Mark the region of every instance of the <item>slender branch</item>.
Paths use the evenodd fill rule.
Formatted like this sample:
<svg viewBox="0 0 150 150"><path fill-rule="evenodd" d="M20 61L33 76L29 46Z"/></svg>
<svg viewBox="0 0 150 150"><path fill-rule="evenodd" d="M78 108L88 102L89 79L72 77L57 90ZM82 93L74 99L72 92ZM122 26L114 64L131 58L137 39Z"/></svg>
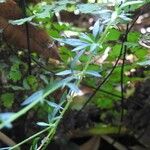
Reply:
<svg viewBox="0 0 150 150"><path fill-rule="evenodd" d="M25 23L26 29L27 42L28 56L28 72L30 76L31 74L31 54L30 41L29 29L28 22ZM26 0L20 0L20 2L23 12L24 17L27 17L26 8Z"/></svg>

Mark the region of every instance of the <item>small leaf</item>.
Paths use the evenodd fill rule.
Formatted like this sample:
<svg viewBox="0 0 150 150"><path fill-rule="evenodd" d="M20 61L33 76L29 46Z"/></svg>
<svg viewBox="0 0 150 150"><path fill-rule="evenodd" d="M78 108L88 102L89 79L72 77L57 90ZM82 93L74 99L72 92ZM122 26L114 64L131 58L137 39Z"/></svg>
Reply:
<svg viewBox="0 0 150 150"><path fill-rule="evenodd" d="M0 148L0 150L10 150L11 147L6 147L4 148Z"/></svg>
<svg viewBox="0 0 150 150"><path fill-rule="evenodd" d="M27 105L33 102L37 101L41 101L43 98L43 90L39 90L41 91L38 91L34 93L29 97L21 104L22 106Z"/></svg>
<svg viewBox="0 0 150 150"><path fill-rule="evenodd" d="M15 115L15 113L7 112L5 113L0 113L0 121L4 122L8 120L14 115ZM11 123L7 123L6 125L5 123L5 127L10 128L12 128L12 124Z"/></svg>
<svg viewBox="0 0 150 150"><path fill-rule="evenodd" d="M80 90L75 84L71 83L67 83L66 86L68 86L73 92L78 93L80 92Z"/></svg>
<svg viewBox="0 0 150 150"><path fill-rule="evenodd" d="M80 38L90 42L94 42L93 41L87 34L83 33L81 33L80 36Z"/></svg>
<svg viewBox="0 0 150 150"><path fill-rule="evenodd" d="M28 85L32 88L33 92L34 91L38 88L38 81L36 77L32 75L29 75L27 78Z"/></svg>
<svg viewBox="0 0 150 150"><path fill-rule="evenodd" d="M93 27L93 33L94 37L97 37L98 33L99 35L100 24L100 20L98 19L95 23Z"/></svg>
<svg viewBox="0 0 150 150"><path fill-rule="evenodd" d="M72 39L74 38L66 39L59 39L57 38L56 40L65 44L66 44L70 45L74 47L78 46L82 46L83 44L87 44L79 39Z"/></svg>
<svg viewBox="0 0 150 150"><path fill-rule="evenodd" d="M67 75L68 75L72 73L72 71L70 70L66 70L58 73L55 74L60 76Z"/></svg>
<svg viewBox="0 0 150 150"><path fill-rule="evenodd" d="M45 127L49 126L49 124L44 122L37 122L36 124L39 126Z"/></svg>
<svg viewBox="0 0 150 150"><path fill-rule="evenodd" d="M84 50L91 44L84 44L86 43L82 44L81 46L78 46L71 51L75 51L73 52L78 51Z"/></svg>
<svg viewBox="0 0 150 150"><path fill-rule="evenodd" d="M90 48L90 52L96 51L99 45L96 43L92 43L94 44L91 44Z"/></svg>
<svg viewBox="0 0 150 150"><path fill-rule="evenodd" d="M71 63L71 69L73 69L78 61L79 61L80 58L83 54L85 50L83 50L78 53L77 54L74 58L72 62Z"/></svg>
<svg viewBox="0 0 150 150"><path fill-rule="evenodd" d="M19 67L19 63L14 63L11 67L11 69L8 76L9 76L9 79L13 80L15 82L19 81L21 79L22 75L19 69L21 69Z"/></svg>
<svg viewBox="0 0 150 150"><path fill-rule="evenodd" d="M26 90L30 90L30 87L27 81L27 79L24 79L23 82L23 86Z"/></svg>
<svg viewBox="0 0 150 150"><path fill-rule="evenodd" d="M73 79L77 79L73 76L69 76L71 77L68 77L60 81L57 81L48 85L44 90L44 97L45 97L59 88L63 86L67 83L73 80Z"/></svg>
<svg viewBox="0 0 150 150"><path fill-rule="evenodd" d="M144 2L139 0L137 1L132 1L126 2L119 7L122 8L123 8L130 5L141 4Z"/></svg>
<svg viewBox="0 0 150 150"><path fill-rule="evenodd" d="M98 72L94 71L86 71L85 73L89 75L91 75L97 77L101 77L101 76Z"/></svg>
<svg viewBox="0 0 150 150"><path fill-rule="evenodd" d="M46 76L42 74L41 73L40 77L44 82L45 84L49 84L49 82Z"/></svg>
<svg viewBox="0 0 150 150"><path fill-rule="evenodd" d="M10 23L13 25L21 25L25 23L26 22L31 22L32 20L35 16L31 16L26 18L15 20L9 20L9 24Z"/></svg>
<svg viewBox="0 0 150 150"><path fill-rule="evenodd" d="M119 15L119 17L125 21L132 21L132 19L123 14Z"/></svg>
<svg viewBox="0 0 150 150"><path fill-rule="evenodd" d="M3 103L4 107L9 108L11 108L14 102L14 93L6 93L1 95L1 99Z"/></svg>
<svg viewBox="0 0 150 150"><path fill-rule="evenodd" d="M62 109L64 108L59 105L55 103L50 101L46 101L48 105L54 108L61 109Z"/></svg>
<svg viewBox="0 0 150 150"><path fill-rule="evenodd" d="M0 119L1 121L5 121L11 118L15 113L9 112L5 112L7 113L0 113Z"/></svg>

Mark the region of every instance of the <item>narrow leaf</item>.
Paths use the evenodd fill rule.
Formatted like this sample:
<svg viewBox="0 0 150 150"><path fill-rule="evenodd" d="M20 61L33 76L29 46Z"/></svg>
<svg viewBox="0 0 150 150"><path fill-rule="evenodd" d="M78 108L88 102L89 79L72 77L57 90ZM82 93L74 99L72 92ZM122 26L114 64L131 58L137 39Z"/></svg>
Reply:
<svg viewBox="0 0 150 150"><path fill-rule="evenodd" d="M80 39L81 38L87 41L92 42L94 41L87 35L85 33L81 33L80 35Z"/></svg>
<svg viewBox="0 0 150 150"><path fill-rule="evenodd" d="M78 61L79 61L80 58L83 54L85 50L83 50L78 53L77 54L74 58L72 62L71 63L71 69L73 69Z"/></svg>
<svg viewBox="0 0 150 150"><path fill-rule="evenodd" d="M45 127L49 126L49 124L44 122L37 122L36 124L39 126Z"/></svg>
<svg viewBox="0 0 150 150"><path fill-rule="evenodd" d="M83 44L79 46L78 46L71 51L78 51L86 49L90 44L84 44L86 43Z"/></svg>
<svg viewBox="0 0 150 150"><path fill-rule="evenodd" d="M80 92L80 90L75 84L71 83L67 83L66 86L68 86L73 92L78 93Z"/></svg>
<svg viewBox="0 0 150 150"><path fill-rule="evenodd" d="M55 38L56 40L62 43L70 45L74 47L83 45L84 44L86 43L84 42L79 39L72 39L74 38L66 39L61 39Z"/></svg>
<svg viewBox="0 0 150 150"><path fill-rule="evenodd" d="M91 43L90 50L91 52L96 51L99 45L97 43L93 43L92 45Z"/></svg>
<svg viewBox="0 0 150 150"><path fill-rule="evenodd" d="M100 20L98 19L95 23L93 27L93 31L92 32L95 38L96 36L97 38L98 33L99 35L100 24Z"/></svg>
<svg viewBox="0 0 150 150"><path fill-rule="evenodd" d="M64 108L59 105L55 103L50 101L46 101L48 105L54 108L62 109Z"/></svg>
<svg viewBox="0 0 150 150"><path fill-rule="evenodd" d="M91 75L97 77L101 77L101 76L98 72L94 71L86 71L85 73L89 75Z"/></svg>
<svg viewBox="0 0 150 150"><path fill-rule="evenodd" d="M27 105L35 101L41 101L43 98L43 90L39 90L41 91L38 91L34 93L29 97L21 104L22 106Z"/></svg>
<svg viewBox="0 0 150 150"><path fill-rule="evenodd" d="M26 18L15 20L9 20L9 24L10 23L13 25L21 25L25 23L25 22L29 22L32 21L32 20L35 16L34 15Z"/></svg>
<svg viewBox="0 0 150 150"><path fill-rule="evenodd" d="M58 73L55 74L60 76L67 75L68 75L72 73L72 71L70 70L66 70Z"/></svg>
<svg viewBox="0 0 150 150"><path fill-rule="evenodd" d="M127 2L126 2L119 7L122 8L123 8L130 5L141 4L144 2L142 1L129 1Z"/></svg>

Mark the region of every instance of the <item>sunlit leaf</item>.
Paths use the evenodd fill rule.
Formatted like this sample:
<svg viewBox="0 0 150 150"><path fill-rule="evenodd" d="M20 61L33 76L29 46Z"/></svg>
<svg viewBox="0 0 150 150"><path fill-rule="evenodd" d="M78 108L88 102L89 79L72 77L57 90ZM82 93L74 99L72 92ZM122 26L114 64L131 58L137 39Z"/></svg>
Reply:
<svg viewBox="0 0 150 150"><path fill-rule="evenodd" d="M78 61L79 61L80 58L83 54L85 50L83 50L78 53L77 54L74 58L72 62L71 63L71 69L73 69Z"/></svg>
<svg viewBox="0 0 150 150"><path fill-rule="evenodd" d="M74 51L80 51L86 49L89 45L90 47L90 44L86 44L84 43L80 46L75 47L72 51L76 52Z"/></svg>
<svg viewBox="0 0 150 150"><path fill-rule="evenodd" d="M94 37L97 37L98 33L99 35L100 24L100 20L98 19L95 23L93 27L93 32L92 30Z"/></svg>
<svg viewBox="0 0 150 150"><path fill-rule="evenodd" d="M9 119L14 115L16 114L11 112L7 112L5 113L0 113L0 121L4 122L5 123L5 121L9 120ZM11 128L12 128L12 124L10 123L8 123L4 125L6 126L4 127Z"/></svg>
<svg viewBox="0 0 150 150"><path fill-rule="evenodd" d="M91 43L90 50L91 52L96 51L99 46L97 43L93 43L92 45Z"/></svg>
<svg viewBox="0 0 150 150"><path fill-rule="evenodd" d="M144 2L139 0L137 1L129 1L124 3L119 7L122 8L126 7L130 5L141 4Z"/></svg>
<svg viewBox="0 0 150 150"><path fill-rule="evenodd" d="M63 109L63 107L62 107L56 103L50 101L46 101L48 105L54 108L61 109Z"/></svg>
<svg viewBox="0 0 150 150"><path fill-rule="evenodd" d="M81 33L80 36L80 38L84 40L89 42L93 42L93 41L87 34L83 33Z"/></svg>
<svg viewBox="0 0 150 150"><path fill-rule="evenodd" d="M98 72L94 71L86 71L85 73L89 75L91 75L97 77L101 77L101 76Z"/></svg>
<svg viewBox="0 0 150 150"><path fill-rule="evenodd" d="M36 124L39 126L45 127L49 126L49 124L44 122L37 122Z"/></svg>
<svg viewBox="0 0 150 150"><path fill-rule="evenodd" d="M34 93L29 97L21 104L22 106L27 105L33 102L37 101L41 101L43 98L43 90L39 90L41 91L38 91Z"/></svg>
<svg viewBox="0 0 150 150"><path fill-rule="evenodd" d="M59 76L68 75L72 73L72 71L70 70L66 70L58 73L55 74Z"/></svg>
<svg viewBox="0 0 150 150"><path fill-rule="evenodd" d="M67 39L59 39L57 38L56 40L62 43L70 45L74 47L77 46L81 46L85 44L88 44L84 42L79 39L75 39L71 38Z"/></svg>
<svg viewBox="0 0 150 150"><path fill-rule="evenodd" d="M9 24L10 23L13 25L21 25L25 23L26 22L31 22L32 20L35 16L31 16L26 18L15 20L9 20Z"/></svg>
<svg viewBox="0 0 150 150"><path fill-rule="evenodd" d="M68 86L71 90L72 91L76 93L79 93L80 91L80 90L75 84L71 83L67 83L66 86Z"/></svg>

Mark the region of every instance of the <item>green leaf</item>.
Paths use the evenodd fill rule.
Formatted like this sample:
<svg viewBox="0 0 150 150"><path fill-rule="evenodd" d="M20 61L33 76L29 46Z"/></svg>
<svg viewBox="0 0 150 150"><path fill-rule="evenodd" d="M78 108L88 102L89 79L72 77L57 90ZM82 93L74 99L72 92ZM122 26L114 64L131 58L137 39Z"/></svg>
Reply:
<svg viewBox="0 0 150 150"><path fill-rule="evenodd" d="M86 44L82 44L82 45L76 47L72 50L73 52L78 51L84 50L90 45Z"/></svg>
<svg viewBox="0 0 150 150"><path fill-rule="evenodd" d="M67 39L60 39L56 38L56 40L62 43L70 45L74 47L78 46L87 45L88 45L88 44L84 42L79 39L75 39L71 38Z"/></svg>
<svg viewBox="0 0 150 150"><path fill-rule="evenodd" d="M10 23L13 25L21 25L25 23L26 22L31 22L32 20L35 16L35 15L25 18L16 20L9 20L9 24Z"/></svg>
<svg viewBox="0 0 150 150"><path fill-rule="evenodd" d="M46 76L42 74L41 73L40 78L45 82L43 83L48 84L49 82Z"/></svg>
<svg viewBox="0 0 150 150"><path fill-rule="evenodd" d="M96 71L91 71L93 70L89 71L86 71L85 74L91 75L97 77L101 77L101 75Z"/></svg>
<svg viewBox="0 0 150 150"><path fill-rule="evenodd" d="M105 109L112 108L113 104L112 100L103 98L101 98L97 99L97 102L96 102L99 107Z"/></svg>
<svg viewBox="0 0 150 150"><path fill-rule="evenodd" d="M12 112L6 112L4 113L0 113L0 121L4 122L8 120L14 115L16 114ZM12 128L12 124L10 123L9 123L5 125L7 128Z"/></svg>
<svg viewBox="0 0 150 150"><path fill-rule="evenodd" d="M121 34L119 31L113 28L111 29L109 29L108 34L106 38L107 41L114 41L118 40Z"/></svg>
<svg viewBox="0 0 150 150"><path fill-rule="evenodd" d="M138 32L129 32L127 39L128 42L138 43L140 37L140 33Z"/></svg>
<svg viewBox="0 0 150 150"><path fill-rule="evenodd" d="M93 27L93 31L92 31L95 38L100 34L102 33L104 27L105 26L101 24L99 18L95 23Z"/></svg>
<svg viewBox="0 0 150 150"><path fill-rule="evenodd" d="M86 41L87 43L87 41L93 43L93 39L92 41L91 37L84 33L81 33L80 36L81 39Z"/></svg>
<svg viewBox="0 0 150 150"><path fill-rule="evenodd" d="M56 73L56 75L61 76L68 75L72 73L72 71L70 70L64 70L66 71L62 71L58 73Z"/></svg>
<svg viewBox="0 0 150 150"><path fill-rule="evenodd" d="M63 107L62 107L56 103L49 101L46 100L46 103L51 107L59 109L63 109Z"/></svg>
<svg viewBox="0 0 150 150"><path fill-rule="evenodd" d="M14 102L14 94L12 93L6 93L1 95L1 99L3 103L4 107L9 108L11 108Z"/></svg>
<svg viewBox="0 0 150 150"><path fill-rule="evenodd" d="M43 99L43 90L39 90L41 91L38 91L34 93L29 97L21 104L22 106L27 105L33 102L38 101L42 101Z"/></svg>
<svg viewBox="0 0 150 150"><path fill-rule="evenodd" d="M68 86L71 90L72 91L76 93L80 93L81 91L80 90L75 84L71 83L67 83L66 86Z"/></svg>
<svg viewBox="0 0 150 150"><path fill-rule="evenodd" d="M78 53L77 54L74 58L73 61L72 60L70 67L71 65L71 69L75 69L73 68L75 67L77 62L78 62L80 58L83 54L85 50L82 50Z"/></svg>
<svg viewBox="0 0 150 150"><path fill-rule="evenodd" d="M59 88L65 86L66 84L74 79L77 79L75 77L71 76L72 77L68 77L60 81L55 81L57 82L52 83L45 88L44 91L44 97L45 97Z"/></svg>
<svg viewBox="0 0 150 150"><path fill-rule="evenodd" d="M38 85L38 81L36 77L32 75L31 75L27 77L27 82L29 86L30 86L33 91L35 91L37 89Z"/></svg>
<svg viewBox="0 0 150 150"><path fill-rule="evenodd" d="M100 45L96 43L94 43L90 45L90 52L92 52L96 51L99 47Z"/></svg>
<svg viewBox="0 0 150 150"><path fill-rule="evenodd" d="M48 123L42 122L38 122L36 123L38 126L47 127L50 125Z"/></svg>
<svg viewBox="0 0 150 150"><path fill-rule="evenodd" d="M142 4L144 2L139 0L137 1L130 1L123 3L120 7L121 9L128 6L138 4Z"/></svg>
<svg viewBox="0 0 150 150"><path fill-rule="evenodd" d="M10 79L14 81L15 82L19 81L21 79L22 75L19 69L19 64L18 63L14 63L13 66L12 66L8 76L9 78Z"/></svg>
<svg viewBox="0 0 150 150"><path fill-rule="evenodd" d="M81 13L92 13L97 12L101 10L102 10L102 6L96 3L89 3L85 4L78 4L77 7Z"/></svg>
<svg viewBox="0 0 150 150"><path fill-rule="evenodd" d="M27 79L24 79L23 82L23 86L26 90L30 90L31 89L29 83L28 85Z"/></svg>

